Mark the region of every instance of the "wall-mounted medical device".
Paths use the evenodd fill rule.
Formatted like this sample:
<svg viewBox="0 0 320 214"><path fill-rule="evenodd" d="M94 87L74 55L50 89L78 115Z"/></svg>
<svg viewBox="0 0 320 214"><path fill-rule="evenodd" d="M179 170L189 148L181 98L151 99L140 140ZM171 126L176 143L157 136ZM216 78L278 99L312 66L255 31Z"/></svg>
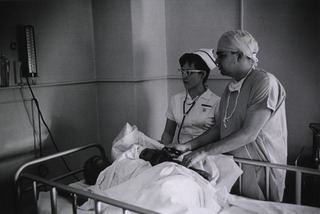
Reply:
<svg viewBox="0 0 320 214"><path fill-rule="evenodd" d="M30 25L26 25L24 26L18 26L18 42L19 58L21 62L21 76L24 77L32 77L33 79L38 76L37 67L36 53L35 38L34 26Z"/></svg>
<svg viewBox="0 0 320 214"><path fill-rule="evenodd" d="M30 76L37 76L36 56L35 39L34 31L34 27L30 25L28 25L25 27L26 43L28 66L28 70L27 75Z"/></svg>

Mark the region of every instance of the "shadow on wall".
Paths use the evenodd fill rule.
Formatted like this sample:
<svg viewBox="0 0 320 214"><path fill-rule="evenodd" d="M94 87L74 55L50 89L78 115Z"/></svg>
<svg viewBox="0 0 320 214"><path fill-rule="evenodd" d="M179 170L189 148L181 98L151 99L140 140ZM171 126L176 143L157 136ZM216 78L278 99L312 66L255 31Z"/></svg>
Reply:
<svg viewBox="0 0 320 214"><path fill-rule="evenodd" d="M86 133L79 124L77 127L78 121L80 116L72 114L73 110L71 106L69 109L65 109L64 115L60 116L52 115L50 129L52 135L52 139L48 133L46 139L43 140L43 156L45 156L77 147L93 143L97 143L93 138L87 137L87 133ZM63 159L59 158L51 162L47 162L47 166L48 172L47 177L53 177L71 170L79 169L85 161L81 155L82 154L76 154L71 156L67 156ZM85 139L89 138L93 141L87 142ZM94 132L92 135L96 135ZM66 113L69 117L65 115ZM42 127L45 129L45 126ZM90 132L90 129L87 130ZM74 107L76 108L76 104Z"/></svg>
<svg viewBox="0 0 320 214"><path fill-rule="evenodd" d="M9 176L5 178L1 175L1 183L0 187L2 191L2 194L0 194L0 200L6 202L1 209L4 213L13 213L14 209L14 197L13 180L13 176L18 168L20 166L29 160L34 159L35 153L41 153L42 156L45 156L56 153L57 153L56 145L59 149L59 151L63 151L71 148L64 142L68 142L68 138L72 137L76 130L68 121L57 117L53 117L50 125L50 129L52 133L56 146L51 142L53 142L48 133L41 143L42 151L34 151L29 153L25 155L21 155L11 159L15 164L18 160L20 163L17 168L12 171ZM50 178L60 175L69 171L69 169L73 170L78 169L82 166L86 159L81 158L81 153L77 155L73 155L64 159L58 158L52 161L48 161L43 164L32 167L27 170L27 171L37 175L46 178ZM23 196L24 201L32 202L31 200L32 194L28 193L24 193ZM82 179L83 177L81 173L74 178L71 178L73 183L78 180L75 178ZM6 161L7 164L11 164L8 159ZM46 129L44 125L42 125L42 129ZM67 135L65 130L69 130ZM66 136L67 140L63 138ZM70 181L64 181L67 182L72 182Z"/></svg>
<svg viewBox="0 0 320 214"><path fill-rule="evenodd" d="M153 125L151 119L151 109L150 104L151 100L149 99L150 93L150 91L143 81L142 83L136 83L137 93L137 124L138 129L146 134L150 132L149 131L152 125Z"/></svg>
<svg viewBox="0 0 320 214"><path fill-rule="evenodd" d="M0 180L0 189L1 187L0 199L3 205L1 208L1 213L13 213L13 183L14 175L19 166L20 166L27 161L34 159L36 155L34 152L35 143L33 135L32 123L30 117L30 111L32 108L29 100L23 102L19 91L15 90L3 90L0 97L2 102L0 106L0 115L2 124L0 130L1 139L0 146L0 169L1 173ZM6 102L5 98L10 97L10 101Z"/></svg>
<svg viewBox="0 0 320 214"><path fill-rule="evenodd" d="M143 81L139 81L141 78L141 80L146 77L150 76L151 71L150 71L148 76L148 68L146 62L146 45L142 43L138 43L136 47L134 55L134 66L133 70L134 74L134 78L138 81L136 82L135 83L135 91L136 103L135 103L137 111L136 120L136 124L131 124L133 125L137 125L138 129L143 129L146 131L147 128L151 126L149 119L150 105L150 101L148 95L148 90L145 86ZM128 105L127 108L130 108L130 105Z"/></svg>
<svg viewBox="0 0 320 214"><path fill-rule="evenodd" d="M140 3L134 8L143 13L141 14L135 13L133 18L134 26L138 26L133 31L133 38L134 42L133 51L133 60L134 58L133 67L134 77L137 81L135 82L136 94L136 104L137 108L136 117L137 123L131 125L137 125L139 130L150 137L158 139L161 131L161 134L164 128L165 118L164 114L167 107L167 81L165 77L168 75L167 69L167 61L165 53L165 42L161 34L155 34L155 32L162 32L162 24L161 19L155 20L147 20L145 14L149 11L140 11L140 6L144 6L148 7L152 5L146 4L140 5ZM159 25L149 25L155 21Z"/></svg>
<svg viewBox="0 0 320 214"><path fill-rule="evenodd" d="M69 142L64 139L65 137L67 138L69 133L69 135L74 132L73 127L69 124L67 120L65 120L62 118L54 116L52 116L51 124L49 125L48 125L51 133L51 137L47 130L45 131L48 133L45 139L42 140L42 156L46 156L52 154L63 151L70 148L66 142ZM63 159L56 159L56 161L48 162L45 163L39 175L45 177L52 177L59 174L66 172L67 170L62 160ZM42 129L46 129L47 128L43 125L42 124ZM65 131L68 130L67 132Z"/></svg>

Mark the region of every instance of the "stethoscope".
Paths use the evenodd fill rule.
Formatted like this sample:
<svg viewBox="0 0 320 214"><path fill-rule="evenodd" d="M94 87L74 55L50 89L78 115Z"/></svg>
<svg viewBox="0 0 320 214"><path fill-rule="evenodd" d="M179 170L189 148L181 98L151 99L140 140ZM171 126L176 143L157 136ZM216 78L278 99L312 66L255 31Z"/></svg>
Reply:
<svg viewBox="0 0 320 214"><path fill-rule="evenodd" d="M182 128L184 122L186 117L191 110L194 106L196 102L199 97L199 96L198 94L194 100L190 103L186 103L187 99L188 92L186 89L186 94L183 104L183 116L179 129L177 136L177 139L179 144L181 143L180 140L180 135ZM186 104L191 105L191 106L186 112Z"/></svg>
<svg viewBox="0 0 320 214"><path fill-rule="evenodd" d="M251 68L244 78L242 80L241 84L238 85L239 88L236 88L232 90L229 89L228 95L226 108L225 110L225 114L223 120L224 127L227 128L227 124L229 120L233 115L235 111L237 106L238 100L240 93L240 91L244 82L252 70L254 68ZM237 92L237 97L236 95L235 103L234 107L229 116L227 116L227 114L229 106L229 102L231 94L231 92Z"/></svg>

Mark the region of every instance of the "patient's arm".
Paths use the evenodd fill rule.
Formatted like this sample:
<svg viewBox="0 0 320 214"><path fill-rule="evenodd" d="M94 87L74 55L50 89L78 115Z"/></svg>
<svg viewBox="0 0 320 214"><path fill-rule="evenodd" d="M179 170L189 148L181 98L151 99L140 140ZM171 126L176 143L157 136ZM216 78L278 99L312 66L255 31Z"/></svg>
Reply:
<svg viewBox="0 0 320 214"><path fill-rule="evenodd" d="M161 138L161 143L165 144L166 145L171 144L174 137L175 132L177 124L176 123L176 122L169 119L167 119L166 122L165 128Z"/></svg>

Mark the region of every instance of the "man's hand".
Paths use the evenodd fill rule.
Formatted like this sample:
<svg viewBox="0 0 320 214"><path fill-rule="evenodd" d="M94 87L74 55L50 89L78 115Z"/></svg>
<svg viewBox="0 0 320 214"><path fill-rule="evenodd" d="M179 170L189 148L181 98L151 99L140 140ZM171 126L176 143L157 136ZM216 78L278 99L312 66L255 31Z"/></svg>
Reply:
<svg viewBox="0 0 320 214"><path fill-rule="evenodd" d="M208 155L206 151L202 149L199 149L184 155L183 157L182 164L188 168L194 164L206 158Z"/></svg>

